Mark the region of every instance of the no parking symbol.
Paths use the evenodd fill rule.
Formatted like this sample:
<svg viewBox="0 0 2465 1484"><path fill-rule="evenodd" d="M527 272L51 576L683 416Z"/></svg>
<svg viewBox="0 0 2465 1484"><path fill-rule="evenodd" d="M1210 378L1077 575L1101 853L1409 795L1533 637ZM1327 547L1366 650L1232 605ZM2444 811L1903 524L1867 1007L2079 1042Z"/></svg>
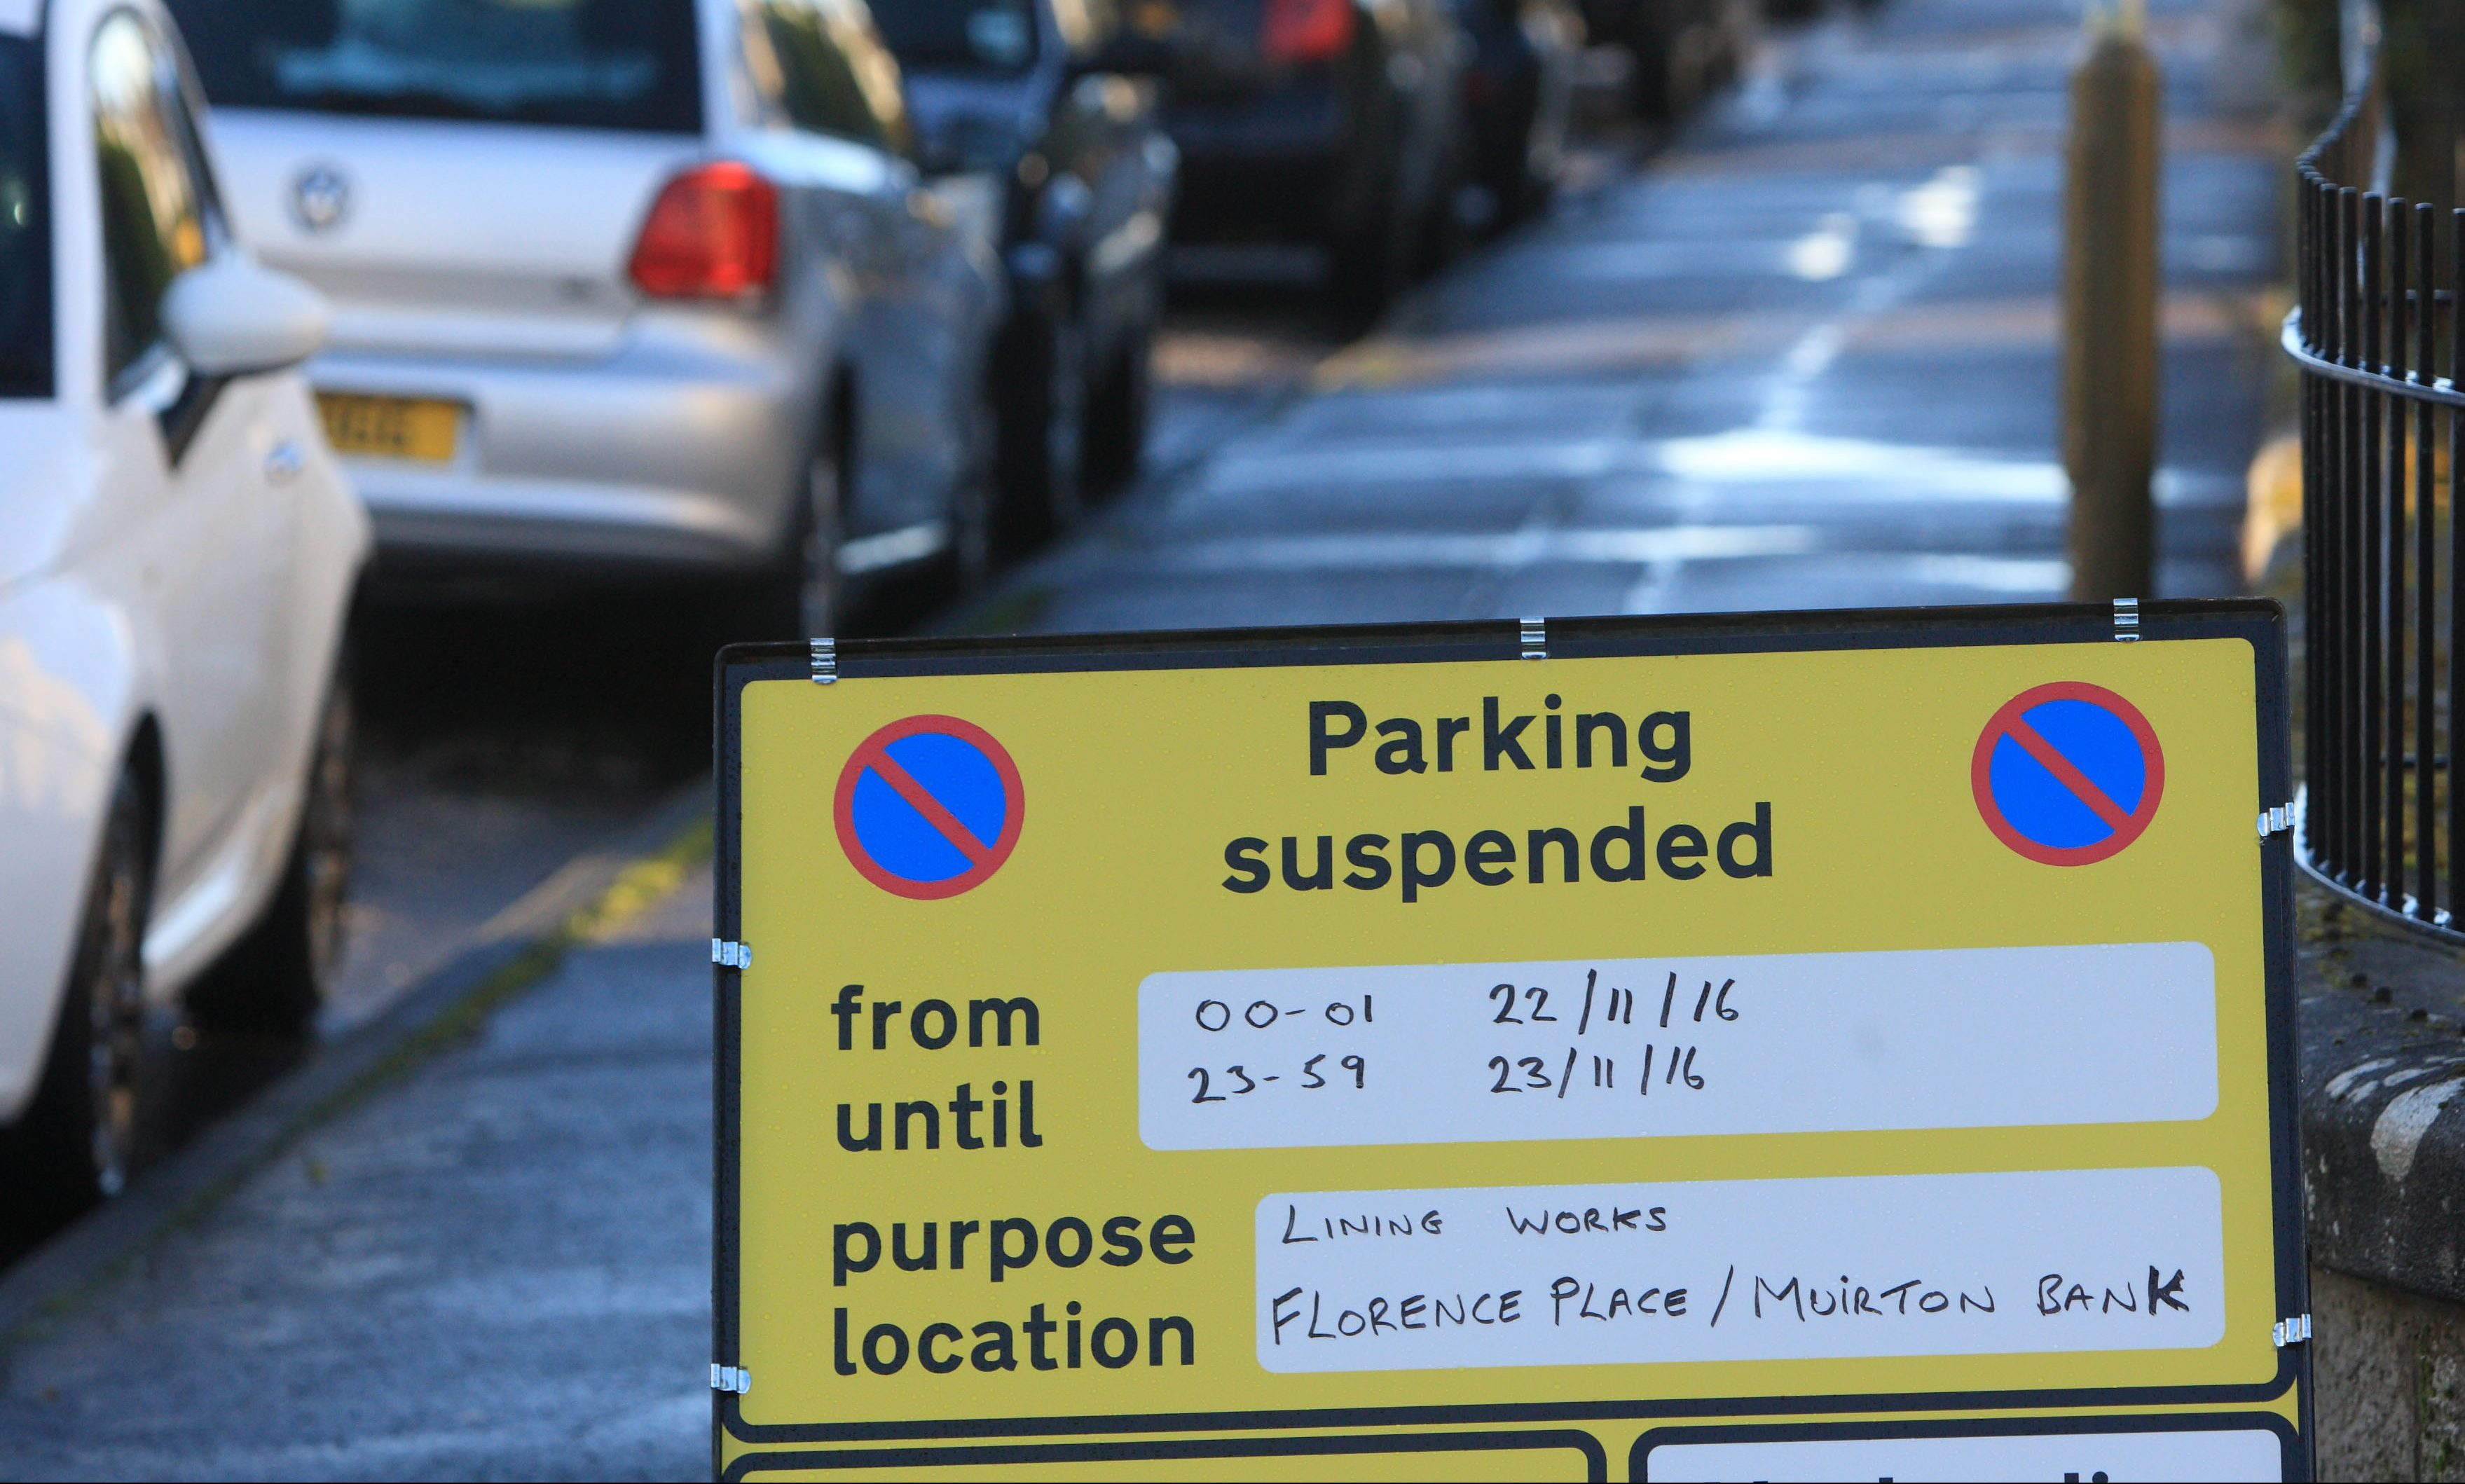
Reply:
<svg viewBox="0 0 2465 1484"><path fill-rule="evenodd" d="M1023 790L1016 765L1003 745L981 727L950 716L920 715L890 723L870 735L855 749L840 773L835 795L835 831L851 864L873 884L892 894L917 899L940 899L970 891L999 870L1016 845L1023 818Z"/></svg>
<svg viewBox="0 0 2465 1484"><path fill-rule="evenodd" d="M2082 682L2058 682L2033 687L2004 704L1985 726L1972 756L1972 789L1984 822L2004 844L2030 860L2056 866L2088 865L2113 857L2137 840L2152 821L2161 801L2165 778L2162 748L2151 725L2132 703L2111 690Z"/></svg>

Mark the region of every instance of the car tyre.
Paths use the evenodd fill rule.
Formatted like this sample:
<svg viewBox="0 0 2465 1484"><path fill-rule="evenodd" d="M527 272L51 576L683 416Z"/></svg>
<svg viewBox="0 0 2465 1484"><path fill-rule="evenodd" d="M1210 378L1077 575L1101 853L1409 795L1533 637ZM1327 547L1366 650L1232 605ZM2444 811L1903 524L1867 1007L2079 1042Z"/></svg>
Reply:
<svg viewBox="0 0 2465 1484"><path fill-rule="evenodd" d="M150 907L152 882L151 810L137 779L123 774L112 792L65 994L43 1074L33 1102L11 1135L31 1203L48 1216L64 1218L119 1193L126 1182L136 1141L141 1096L144 1004L142 947Z"/></svg>
<svg viewBox="0 0 2465 1484"><path fill-rule="evenodd" d="M1631 100L1635 116L1649 122L1673 123L1682 109L1677 76L1676 38L1680 26L1670 12L1669 0L1641 0L1629 14L1626 43L1633 63L1630 80Z"/></svg>
<svg viewBox="0 0 2465 1484"><path fill-rule="evenodd" d="M274 900L255 927L187 997L190 1022L211 1031L288 1037L305 1035L328 998L343 951L353 851L356 714L348 660L338 666L320 715L307 777L301 817Z"/></svg>
<svg viewBox="0 0 2465 1484"><path fill-rule="evenodd" d="M1144 451L1151 417L1155 327L1149 321L1131 332L1090 407L1086 461L1092 488L1108 492L1125 485L1135 476Z"/></svg>
<svg viewBox="0 0 2465 1484"><path fill-rule="evenodd" d="M787 575L787 611L793 623L792 631L776 637L828 637L843 630L852 609L849 581L838 561L845 537L845 502L850 465L835 436L812 452L806 463L798 510L797 533L788 555L789 570Z"/></svg>
<svg viewBox="0 0 2465 1484"><path fill-rule="evenodd" d="M996 562L1002 502L996 476L997 419L988 387L976 400L974 435L969 441L974 452L951 497L949 543L939 566L945 597L964 597L981 588L989 578Z"/></svg>
<svg viewBox="0 0 2465 1484"><path fill-rule="evenodd" d="M1409 282L1422 225L1410 211L1400 188L1390 188L1380 208L1367 221L1336 240L1331 248L1330 298L1332 307L1346 329L1367 328L1380 319Z"/></svg>
<svg viewBox="0 0 2465 1484"><path fill-rule="evenodd" d="M1413 266L1415 277L1424 278L1437 276L1464 255L1472 243L1464 198L1473 184L1464 143L1459 135L1442 154L1413 209L1419 222Z"/></svg>
<svg viewBox="0 0 2465 1484"><path fill-rule="evenodd" d="M1085 327L1075 316L1061 313L1024 315L1018 326L1013 396L1003 398L998 419L996 454L1001 497L999 539L1004 547L1019 551L1071 525L1080 513L1087 470L1088 374Z"/></svg>
<svg viewBox="0 0 2465 1484"><path fill-rule="evenodd" d="M809 447L790 490L788 536L766 566L722 591L711 611L711 648L732 643L802 639L840 634L852 612L850 586L837 562L844 530L844 491L848 476L848 440L840 418L833 417Z"/></svg>
<svg viewBox="0 0 2465 1484"><path fill-rule="evenodd" d="M1558 185L1554 178L1541 174L1527 166L1517 177L1502 220L1505 225L1520 225L1542 219L1547 215Z"/></svg>

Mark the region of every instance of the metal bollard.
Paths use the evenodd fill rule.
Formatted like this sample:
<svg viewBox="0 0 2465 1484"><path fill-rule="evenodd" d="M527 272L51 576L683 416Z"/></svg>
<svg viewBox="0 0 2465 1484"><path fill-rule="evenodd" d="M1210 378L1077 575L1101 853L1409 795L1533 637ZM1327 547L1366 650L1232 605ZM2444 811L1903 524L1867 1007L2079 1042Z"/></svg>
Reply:
<svg viewBox="0 0 2465 1484"><path fill-rule="evenodd" d="M2160 103L2158 72L2143 40L2141 4L2129 0L2119 10L2092 10L2087 49L2074 74L2065 203L2062 425L2064 463L2073 488L2068 542L2074 600L2101 602L2151 594L2154 542L2152 498L2158 387L2158 157Z"/></svg>

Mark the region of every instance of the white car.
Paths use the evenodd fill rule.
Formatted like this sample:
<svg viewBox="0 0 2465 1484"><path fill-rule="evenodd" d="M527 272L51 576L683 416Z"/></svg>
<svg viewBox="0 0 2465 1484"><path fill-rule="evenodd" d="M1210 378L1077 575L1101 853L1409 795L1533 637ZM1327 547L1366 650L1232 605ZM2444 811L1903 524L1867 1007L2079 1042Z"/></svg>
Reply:
<svg viewBox="0 0 2465 1484"><path fill-rule="evenodd" d="M898 67L860 0L173 0L215 111L235 218L268 261L315 284L334 304L332 343L306 368L378 533L376 582L392 591L534 595L548 582L683 578L743 612L728 638L830 634L855 594L913 573L973 579L990 559L992 424L986 378L1005 294L995 240L1003 192L985 173L929 179L919 170Z"/></svg>
<svg viewBox="0 0 2465 1484"><path fill-rule="evenodd" d="M69 1209L116 1191L125 1177L139 1098L140 1028L146 1010L184 995L201 1019L296 1028L315 1008L333 952L348 853L349 697L341 667L347 612L370 542L366 520L322 436L313 398L293 366L320 344L325 310L314 290L255 265L232 238L217 193L193 84L169 18L153 0L0 0L0 1186L10 1201Z"/></svg>

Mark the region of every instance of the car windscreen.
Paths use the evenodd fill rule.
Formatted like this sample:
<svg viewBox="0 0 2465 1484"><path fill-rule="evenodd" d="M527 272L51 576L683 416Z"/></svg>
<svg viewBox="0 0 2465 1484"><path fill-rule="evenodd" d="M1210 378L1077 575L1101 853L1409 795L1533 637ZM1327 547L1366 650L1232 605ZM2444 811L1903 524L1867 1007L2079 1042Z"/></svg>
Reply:
<svg viewBox="0 0 2465 1484"><path fill-rule="evenodd" d="M880 33L903 69L1014 74L1029 67L1034 53L1034 22L1029 0L872 0L871 9Z"/></svg>
<svg viewBox="0 0 2465 1484"><path fill-rule="evenodd" d="M171 0L175 14L211 101L215 105L696 134L701 126L693 0Z"/></svg>
<svg viewBox="0 0 2465 1484"><path fill-rule="evenodd" d="M51 395L53 329L47 194L42 53L36 40L0 35L0 397L37 397Z"/></svg>

